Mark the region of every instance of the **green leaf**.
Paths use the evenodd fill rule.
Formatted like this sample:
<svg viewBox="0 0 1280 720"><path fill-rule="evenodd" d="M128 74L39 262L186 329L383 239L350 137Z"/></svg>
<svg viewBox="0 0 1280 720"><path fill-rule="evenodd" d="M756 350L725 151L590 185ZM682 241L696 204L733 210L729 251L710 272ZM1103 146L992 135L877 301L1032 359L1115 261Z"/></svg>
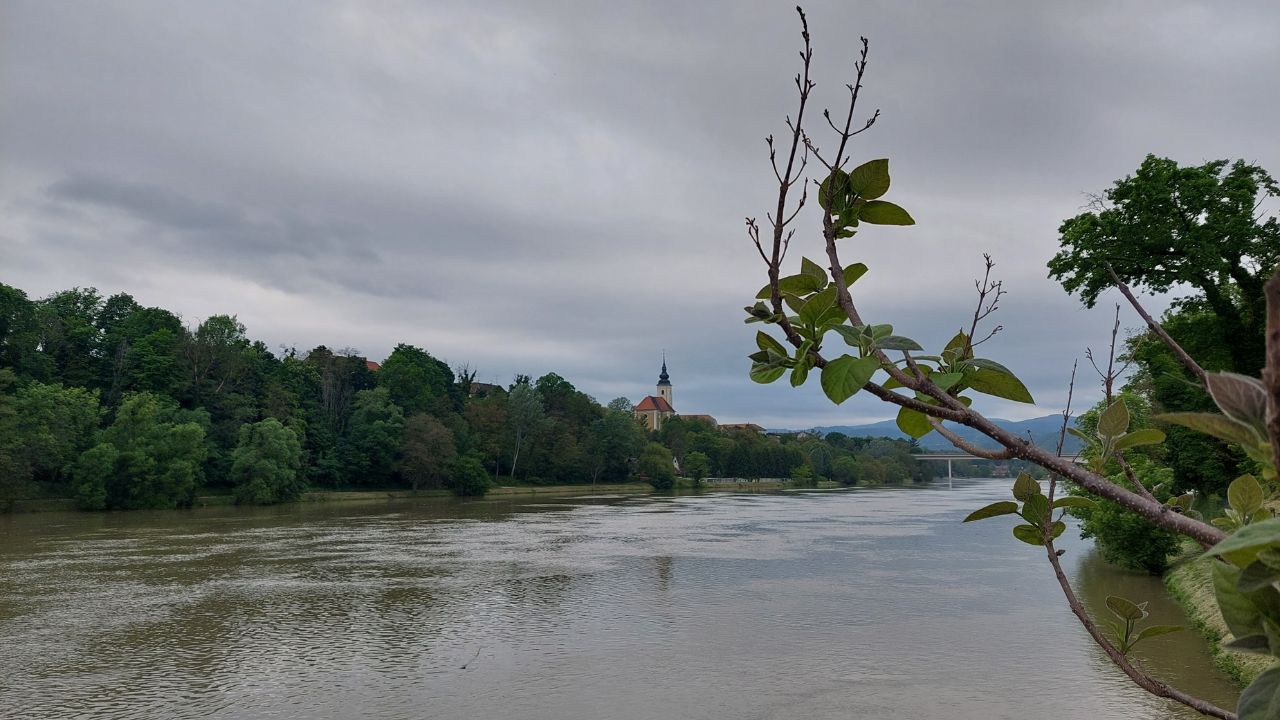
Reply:
<svg viewBox="0 0 1280 720"><path fill-rule="evenodd" d="M1229 485L1227 493L1229 505L1243 516L1250 516L1262 507L1265 497L1264 490L1253 475L1247 474L1237 478Z"/></svg>
<svg viewBox="0 0 1280 720"><path fill-rule="evenodd" d="M1026 524L1022 524L1014 527L1012 531L1015 538L1027 544L1038 546L1043 546L1043 540L1040 529L1032 525Z"/></svg>
<svg viewBox="0 0 1280 720"><path fill-rule="evenodd" d="M878 348L882 350L909 351L918 351L923 349L915 340L901 336L891 335L876 340L875 343Z"/></svg>
<svg viewBox="0 0 1280 720"><path fill-rule="evenodd" d="M1224 643L1223 647L1239 651L1266 655L1270 655L1270 642L1266 635L1262 634L1254 634L1236 638L1228 642Z"/></svg>
<svg viewBox="0 0 1280 720"><path fill-rule="evenodd" d="M1256 561L1244 568L1237 579L1237 589L1244 593L1251 593L1271 587L1272 583L1280 579L1280 571L1262 562Z"/></svg>
<svg viewBox="0 0 1280 720"><path fill-rule="evenodd" d="M850 265L843 268L843 274L846 287L852 286L854 282L867 273L868 267L863 263L858 262Z"/></svg>
<svg viewBox="0 0 1280 720"><path fill-rule="evenodd" d="M1016 513L1018 508L1017 503L1010 501L1000 501L986 506L970 513L962 522L968 522Z"/></svg>
<svg viewBox="0 0 1280 720"><path fill-rule="evenodd" d="M789 354L786 348L779 342L768 334L763 331L758 331L756 337L757 346L763 351L772 350L781 355Z"/></svg>
<svg viewBox="0 0 1280 720"><path fill-rule="evenodd" d="M1042 494L1041 488L1038 482L1025 472L1021 472L1017 477L1013 486L1012 492L1015 499L1025 502L1033 496Z"/></svg>
<svg viewBox="0 0 1280 720"><path fill-rule="evenodd" d="M933 373L929 378L941 389L945 391L952 387L963 378L963 373Z"/></svg>
<svg viewBox="0 0 1280 720"><path fill-rule="evenodd" d="M1098 444L1096 438L1087 434L1075 427L1068 427L1067 432L1083 440L1088 444L1092 446Z"/></svg>
<svg viewBox="0 0 1280 720"><path fill-rule="evenodd" d="M819 265L806 257L802 257L801 268L801 274L814 278L820 288L825 288L828 283L828 279L827 272Z"/></svg>
<svg viewBox="0 0 1280 720"><path fill-rule="evenodd" d="M1206 377L1207 388L1215 403L1226 416L1245 426L1257 435L1257 442L1267 439L1266 418L1266 391L1260 380L1235 373L1209 373Z"/></svg>
<svg viewBox="0 0 1280 720"><path fill-rule="evenodd" d="M841 404L864 386L881 366L875 357L855 358L848 355L843 355L828 362L821 372L821 385L826 395L836 404Z"/></svg>
<svg viewBox="0 0 1280 720"><path fill-rule="evenodd" d="M1099 435L1105 438L1115 438L1124 435L1128 428L1130 420L1129 412L1123 398L1119 398L1103 411L1099 417L1097 426Z"/></svg>
<svg viewBox="0 0 1280 720"><path fill-rule="evenodd" d="M1145 428L1130 432L1122 436L1113 446L1113 450L1118 452L1129 448L1146 445L1159 444L1165 440L1165 434L1158 430L1149 428Z"/></svg>
<svg viewBox="0 0 1280 720"><path fill-rule="evenodd" d="M897 427L904 433L913 438L921 438L934 429L925 414L902 406L899 411L896 420Z"/></svg>
<svg viewBox="0 0 1280 720"><path fill-rule="evenodd" d="M866 162L850 171L848 186L853 193L866 200L873 200L882 196L887 192L890 186L890 178L888 166L888 159L877 159Z"/></svg>
<svg viewBox="0 0 1280 720"><path fill-rule="evenodd" d="M1153 419L1176 424L1213 436L1226 441L1244 445L1256 443L1257 439L1250 428L1223 415L1208 413L1181 412L1154 415Z"/></svg>
<svg viewBox="0 0 1280 720"><path fill-rule="evenodd" d="M1014 373L1006 367L992 360L979 358L971 358L961 363L961 367L971 367L991 370L1009 375L1014 375Z"/></svg>
<svg viewBox="0 0 1280 720"><path fill-rule="evenodd" d="M1205 555L1220 555L1238 567L1244 567L1253 561L1261 550L1272 547L1280 547L1280 519L1272 519L1257 523L1249 524L1208 550Z"/></svg>
<svg viewBox="0 0 1280 720"><path fill-rule="evenodd" d="M809 373L810 367L807 363L800 363L791 372L790 382L793 387L799 387L804 384Z"/></svg>
<svg viewBox="0 0 1280 720"><path fill-rule="evenodd" d="M1135 637L1134 642L1149 638L1180 631L1184 629L1182 626L1172 625L1154 625L1142 629Z"/></svg>
<svg viewBox="0 0 1280 720"><path fill-rule="evenodd" d="M786 371L785 367L776 366L759 363L754 363L750 372L750 378L754 381L761 384L768 384L773 382L780 378Z"/></svg>
<svg viewBox="0 0 1280 720"><path fill-rule="evenodd" d="M1274 568L1280 569L1280 550L1269 548L1259 552L1257 556L1257 560L1266 564Z"/></svg>
<svg viewBox="0 0 1280 720"><path fill-rule="evenodd" d="M1041 494L1033 494L1025 499L1022 514L1025 519L1031 524L1038 526L1043 525L1049 517L1051 511L1047 497Z"/></svg>
<svg viewBox="0 0 1280 720"><path fill-rule="evenodd" d="M838 168L833 170L820 184L818 198L819 204L822 209L833 214L839 214L847 207L849 191L849 175Z"/></svg>
<svg viewBox="0 0 1280 720"><path fill-rule="evenodd" d="M830 328L840 335L849 346L861 348L867 340L867 336L863 332L863 326L853 326L842 325Z"/></svg>
<svg viewBox="0 0 1280 720"><path fill-rule="evenodd" d="M983 368L965 374L965 381L969 388L985 394L1025 403L1035 403L1033 398L1023 383L1015 376Z"/></svg>
<svg viewBox="0 0 1280 720"><path fill-rule="evenodd" d="M1053 508L1082 508L1089 509L1096 508L1097 504L1094 500L1080 496L1065 496L1055 500L1053 504Z"/></svg>
<svg viewBox="0 0 1280 720"><path fill-rule="evenodd" d="M1241 572L1238 568L1219 562L1213 562L1212 567L1213 583L1216 597L1221 615L1233 635L1239 637L1257 634L1264 634L1261 615L1249 598L1237 588L1237 582Z"/></svg>
<svg viewBox="0 0 1280 720"><path fill-rule="evenodd" d="M1138 621L1144 619L1148 614L1145 608L1146 603L1136 604L1120 596L1111 595L1106 598L1105 602L1109 610L1118 617L1126 621Z"/></svg>
<svg viewBox="0 0 1280 720"><path fill-rule="evenodd" d="M1061 521L1055 521L1050 528L1050 532L1051 538L1055 539L1061 536L1066 531L1066 524Z"/></svg>
<svg viewBox="0 0 1280 720"><path fill-rule="evenodd" d="M818 325L819 318L832 307L836 299L836 291L833 286L810 296L798 313L802 322L811 325Z"/></svg>
<svg viewBox="0 0 1280 720"><path fill-rule="evenodd" d="M1254 680L1241 694L1237 707L1238 720L1274 720L1280 717L1280 663L1259 674Z"/></svg>
<svg viewBox="0 0 1280 720"><path fill-rule="evenodd" d="M889 225L914 225L915 221L906 210L893 203L880 200L872 200L861 207L858 213L859 220L872 224Z"/></svg>

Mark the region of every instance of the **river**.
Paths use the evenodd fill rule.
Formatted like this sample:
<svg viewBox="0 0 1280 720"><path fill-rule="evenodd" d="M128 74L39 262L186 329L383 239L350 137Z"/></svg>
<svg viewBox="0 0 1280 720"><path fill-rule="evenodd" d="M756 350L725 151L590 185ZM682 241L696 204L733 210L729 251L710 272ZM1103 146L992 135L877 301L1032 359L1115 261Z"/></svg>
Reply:
<svg viewBox="0 0 1280 720"><path fill-rule="evenodd" d="M943 481L926 486L843 491L451 502L404 500L178 512L0 515L0 716L7 718L476 718L493 720L935 718L1149 719L1199 716L1139 691L1106 660L1069 613L1040 550L1013 540L1009 517L962 525L966 512L1007 496L1009 480ZM1203 640L1189 631L1152 639L1136 654L1160 677L1233 708L1237 690L1211 666ZM1069 530L1064 561L1093 608L1112 592L1151 602L1154 623L1186 622L1155 579L1113 571Z"/></svg>

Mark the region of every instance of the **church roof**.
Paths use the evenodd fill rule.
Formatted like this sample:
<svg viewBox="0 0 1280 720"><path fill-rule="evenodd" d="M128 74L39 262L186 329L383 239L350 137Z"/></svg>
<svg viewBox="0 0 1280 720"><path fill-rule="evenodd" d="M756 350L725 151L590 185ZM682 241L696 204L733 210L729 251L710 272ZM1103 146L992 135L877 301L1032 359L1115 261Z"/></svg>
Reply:
<svg viewBox="0 0 1280 720"><path fill-rule="evenodd" d="M658 383L659 386L667 386L671 385L664 356Z"/></svg>
<svg viewBox="0 0 1280 720"><path fill-rule="evenodd" d="M664 412L675 412L670 403L665 398L658 396L647 396L640 401L633 409L637 412L655 411Z"/></svg>

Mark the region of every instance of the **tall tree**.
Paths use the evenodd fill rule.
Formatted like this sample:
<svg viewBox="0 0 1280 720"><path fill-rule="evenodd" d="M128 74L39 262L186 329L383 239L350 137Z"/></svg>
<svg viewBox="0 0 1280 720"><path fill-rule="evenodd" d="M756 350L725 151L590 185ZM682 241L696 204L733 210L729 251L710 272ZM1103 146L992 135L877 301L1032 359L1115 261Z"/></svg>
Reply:
<svg viewBox="0 0 1280 720"><path fill-rule="evenodd" d="M272 417L258 422L241 426L239 441L233 455L231 477L235 487L235 497L238 504L266 505L296 500L306 486L299 474L302 460L301 444L296 433Z"/></svg>
<svg viewBox="0 0 1280 720"><path fill-rule="evenodd" d="M405 344L399 344L382 364L377 374L378 385L387 389L393 402L409 414L428 412L439 415L460 407L460 389L455 385L453 372L446 363L435 358L420 348Z"/></svg>
<svg viewBox="0 0 1280 720"><path fill-rule="evenodd" d="M1067 292L1077 292L1089 307L1095 303L1100 293L1114 284L1111 269L1124 283L1161 293L1181 284L1196 288L1208 308L1214 313L1228 343L1234 371L1256 375L1263 365L1262 340L1265 317L1262 286L1280 261L1280 219L1260 211L1267 198L1280 194L1276 181L1261 167L1241 161L1216 160L1197 166L1179 166L1175 161L1148 155L1135 173L1116 182L1091 210L1064 221L1060 228L1062 250L1049 262L1050 277L1060 280Z"/></svg>
<svg viewBox="0 0 1280 720"><path fill-rule="evenodd" d="M378 486L390 483L400 455L404 422L404 415L401 409L391 401L389 393L385 387L357 392L347 434L341 441L338 452L344 481L349 483Z"/></svg>
<svg viewBox="0 0 1280 720"><path fill-rule="evenodd" d="M423 488L437 488L442 487L457 456L454 435L443 422L431 415L422 413L409 417L404 424L402 454L399 467L401 475L408 480L413 491Z"/></svg>
<svg viewBox="0 0 1280 720"><path fill-rule="evenodd" d="M507 422L512 441L512 457L510 475L514 480L521 452L526 446L528 440L544 419L543 403L539 392L526 381L514 384L507 397Z"/></svg>

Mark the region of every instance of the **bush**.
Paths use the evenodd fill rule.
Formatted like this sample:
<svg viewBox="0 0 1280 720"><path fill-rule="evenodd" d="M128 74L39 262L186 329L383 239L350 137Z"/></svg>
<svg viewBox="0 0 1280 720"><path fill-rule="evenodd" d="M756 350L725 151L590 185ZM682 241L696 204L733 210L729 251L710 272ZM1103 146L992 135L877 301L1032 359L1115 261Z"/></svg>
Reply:
<svg viewBox="0 0 1280 720"><path fill-rule="evenodd" d="M240 426L238 447L234 451L230 477L235 484L236 504L250 504L265 505L297 500L305 487L299 475L301 464L301 446L297 434L272 417L259 422Z"/></svg>
<svg viewBox="0 0 1280 720"><path fill-rule="evenodd" d="M1167 530L1161 529L1140 516L1108 500L1098 499L1096 508L1074 511L1082 519L1081 534L1082 538L1094 538L1106 562L1155 575L1161 574L1168 568L1168 557L1179 549L1178 536ZM1139 479L1150 490L1164 482L1166 489L1174 476L1171 469L1158 466L1146 458L1135 454L1130 456L1130 463ZM1122 473L1109 478L1112 482L1133 489ZM1157 499L1167 500L1167 490L1162 490Z"/></svg>
<svg viewBox="0 0 1280 720"><path fill-rule="evenodd" d="M675 478L674 462L671 453L659 443L649 442L639 457L637 463L637 472L657 490L669 490L674 486Z"/></svg>
<svg viewBox="0 0 1280 720"><path fill-rule="evenodd" d="M454 495L462 497L482 497L487 494L491 486L490 476L479 459L472 457L464 457L453 464L447 483L448 488Z"/></svg>

